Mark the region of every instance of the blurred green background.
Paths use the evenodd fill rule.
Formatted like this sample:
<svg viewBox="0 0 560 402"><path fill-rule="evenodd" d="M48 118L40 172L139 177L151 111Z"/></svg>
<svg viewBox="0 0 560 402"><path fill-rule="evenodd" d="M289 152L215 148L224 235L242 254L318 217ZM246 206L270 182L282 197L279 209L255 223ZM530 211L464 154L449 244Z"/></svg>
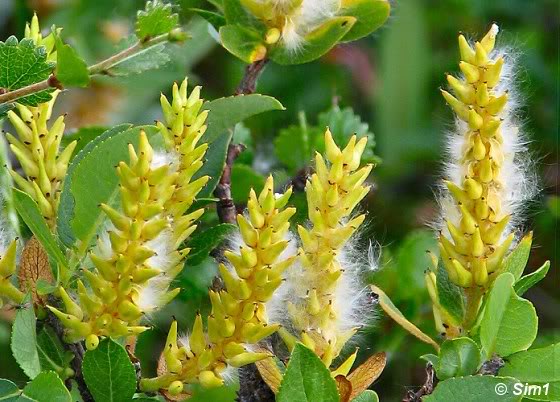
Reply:
<svg viewBox="0 0 560 402"><path fill-rule="evenodd" d="M248 151L239 159L233 175L234 197L243 201L250 185L259 186L265 175L272 171L282 183L287 181L294 171L275 158L274 139L285 128L300 122L304 112L308 124L316 124L320 113L337 104L340 108L351 107L375 135L376 153L384 161L375 169L372 179L375 185L367 201L368 227L361 237L365 247L371 238L381 245L380 269L368 278L384 289L406 316L427 332L436 337L422 272L429 265L424 251L435 248L434 236L425 226L438 215L433 193L440 176L445 131L451 124L451 113L440 96L438 88L444 84L444 73L457 71L456 37L459 31L475 36L482 35L495 20L501 27L500 43L513 46L518 55L518 85L523 105L520 117L531 141L529 147L538 163L542 193L528 208L525 229L534 231L534 247L528 270L536 269L547 259L552 259L552 269L547 279L526 294L536 307L540 318L540 337L560 339L560 277L557 272L560 256L558 225L560 218L559 179L560 171L558 126L559 110L559 60L560 8L557 0L446 0L403 0L392 2L392 16L384 27L366 39L336 48L322 58L307 65L287 67L268 65L256 91L276 97L288 110L259 116L236 128L235 139L249 145ZM188 75L191 83L204 86L204 98L211 99L232 94L243 73L243 64L216 44L206 22L184 10L209 5L202 0L179 0L182 20L193 38L183 45L170 48L171 62L157 70L126 78L97 80L88 90L73 90L61 95L57 111L67 113L68 128L86 125L108 126L117 122L150 123L159 116L159 93L168 91L171 83ZM131 33L135 10L143 6L143 1L83 0L0 0L0 40L13 34L22 38L25 23L36 9L44 28L54 24L64 27L65 38L91 63L111 54L120 39ZM423 363L417 356L430 352L430 348L409 336L379 311L373 324L364 330L357 341L363 358L375 351L386 350L389 357L388 367L373 387L384 401L399 401L408 387L420 386L424 382ZM185 271L177 284L184 289L178 300L152 319L155 329L141 336L138 349L146 373L152 374L170 316L175 314L187 329L196 309L207 309L206 291L216 272L215 262L208 260ZM9 321L14 311L0 311L0 375L22 383L26 380L9 354ZM194 400L233 401L235 384L227 389L200 394ZM215 224L215 214L209 210L202 228Z"/></svg>

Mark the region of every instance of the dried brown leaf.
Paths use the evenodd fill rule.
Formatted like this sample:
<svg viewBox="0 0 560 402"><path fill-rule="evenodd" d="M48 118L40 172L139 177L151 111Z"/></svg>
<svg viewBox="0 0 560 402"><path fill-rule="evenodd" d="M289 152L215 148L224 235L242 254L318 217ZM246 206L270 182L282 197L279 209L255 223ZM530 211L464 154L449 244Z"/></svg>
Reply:
<svg viewBox="0 0 560 402"><path fill-rule="evenodd" d="M347 378L352 383L352 392L349 399L351 400L364 391L378 378L384 369L386 364L386 352L379 352L370 357L362 364L349 374Z"/></svg>
<svg viewBox="0 0 560 402"><path fill-rule="evenodd" d="M353 388L352 384L345 376L341 375L336 375L335 380L340 398L340 402L349 402L352 394L352 390Z"/></svg>
<svg viewBox="0 0 560 402"><path fill-rule="evenodd" d="M262 378L269 387L275 394L278 393L283 376L272 357L266 359L258 361L255 364Z"/></svg>
<svg viewBox="0 0 560 402"><path fill-rule="evenodd" d="M31 292L34 304L44 304L46 297L37 294L37 282L41 279L49 283L54 283L53 275L50 267L48 255L38 240L33 236L26 244L22 252L18 276L19 285L21 290L25 292Z"/></svg>

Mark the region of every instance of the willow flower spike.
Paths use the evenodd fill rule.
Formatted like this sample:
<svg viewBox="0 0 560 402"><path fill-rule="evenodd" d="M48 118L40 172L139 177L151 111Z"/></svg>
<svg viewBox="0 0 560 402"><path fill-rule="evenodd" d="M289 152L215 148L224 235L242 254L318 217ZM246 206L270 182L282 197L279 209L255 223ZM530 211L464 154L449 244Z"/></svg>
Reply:
<svg viewBox="0 0 560 402"><path fill-rule="evenodd" d="M449 146L450 151L445 192L441 201L444 226L439 237L440 254L450 280L467 291L467 328L476 316L481 298L501 269L503 260L514 240L516 225L522 203L535 194L534 177L525 171L531 166L522 154L526 149L514 115L514 108L512 84L512 67L506 52L495 49L495 40L499 30L495 23L485 36L473 45L469 44L463 35L459 35L460 64L461 76L446 75L453 94L442 89L442 95L455 113L457 134L452 137ZM435 279L428 273L428 283Z"/></svg>
<svg viewBox="0 0 560 402"><path fill-rule="evenodd" d="M37 203L41 212L51 227L55 226L55 219L62 182L65 176L68 164L76 145L76 141L68 144L64 150L60 151L60 143L65 129L64 116L60 116L49 126L53 106L60 91L54 90L50 101L32 107L17 103L15 111L8 111L8 117L15 129L17 137L11 134L6 134L11 149L20 163L25 177L10 168L10 173L18 187L30 195ZM31 23L26 26L25 37L33 40L37 46L45 46L49 61L56 60L56 52L54 48L55 38L52 32L44 38L40 32L38 18L34 15Z"/></svg>
<svg viewBox="0 0 560 402"><path fill-rule="evenodd" d="M186 98L186 79L180 89L174 84L173 112L167 109L168 103L162 102L164 115L173 129L173 136L161 126L162 134L166 140L167 149L161 152L154 152L145 133L141 131L138 150L129 144L130 163L121 162L116 169L120 180L121 212L103 203L101 207L111 222L112 228L99 237L97 249L89 255L96 269L92 271L83 270L93 294L86 287L82 282L78 281L79 305L60 287L60 293L66 312L49 307L60 319L67 329L67 337L70 342L85 338L87 347L92 350L98 345L100 335L117 337L138 334L148 328L139 324L144 315L162 307L178 294L179 289L169 290L170 284L183 267L189 249L181 248L183 243L196 228L195 221L203 214L203 208L185 214L208 179L207 175L192 181L192 176L200 169L207 144L197 145L206 127L204 123L208 112L198 113L202 102L199 98L199 89ZM177 119L182 124L174 124Z"/></svg>
<svg viewBox="0 0 560 402"><path fill-rule="evenodd" d="M162 356L166 371L155 378L141 380L141 390L148 392L162 389L175 396L183 392L184 384L199 383L205 387L222 386L227 367L240 367L271 356L252 348L257 343L279 329L279 324L269 324L266 305L282 281L283 273L292 263L295 257L282 257L288 247L290 219L295 212L295 208L285 208L291 194L291 188L281 195L274 195L272 175L270 176L259 196L252 190L249 198L247 216L237 215L240 234L239 245L224 253L229 265L220 264L219 269L226 288L220 291L210 291L212 310L207 322L207 332L204 334L201 314L197 314L193 329L188 337L177 339L177 322L172 324Z"/></svg>
<svg viewBox="0 0 560 402"><path fill-rule="evenodd" d="M328 367L338 355L343 346L365 321L366 294L360 280L360 265L351 253L350 239L366 217L362 214L352 217L355 207L369 193L369 186L362 185L372 170L372 164L360 168L361 156L367 144L367 138L358 139L353 135L343 151L334 143L331 133L327 129L325 139L327 161L317 152L315 160L315 172L307 182L305 190L307 198L311 227L297 226L301 244L298 269L290 270L278 304L287 306L291 322L286 323L286 327L292 327L304 344L314 350ZM293 343L292 335L282 329L281 334L288 344Z"/></svg>

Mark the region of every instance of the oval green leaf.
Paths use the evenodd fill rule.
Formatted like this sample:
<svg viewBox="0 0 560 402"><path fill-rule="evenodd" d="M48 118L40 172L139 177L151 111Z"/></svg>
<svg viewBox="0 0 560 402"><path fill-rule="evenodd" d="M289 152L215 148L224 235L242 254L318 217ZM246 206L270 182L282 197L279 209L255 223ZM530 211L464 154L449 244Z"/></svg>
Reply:
<svg viewBox="0 0 560 402"><path fill-rule="evenodd" d="M130 402L137 388L135 370L125 350L122 346L107 337L99 345L95 350L87 351L84 358L82 367L84 379L91 393L96 401L113 402Z"/></svg>
<svg viewBox="0 0 560 402"><path fill-rule="evenodd" d="M507 272L500 275L495 281L489 294L480 328L480 338L484 354L489 358L495 353L504 357L529 348L536 337L538 326L538 319L534 306L527 300L520 298L513 289L514 277L512 273Z"/></svg>
<svg viewBox="0 0 560 402"><path fill-rule="evenodd" d="M452 377L466 376L475 373L479 368L482 361L481 351L477 345L471 338L464 337L454 339L445 341L441 346L439 357L436 367L437 376L441 381Z"/></svg>
<svg viewBox="0 0 560 402"><path fill-rule="evenodd" d="M294 348L276 398L277 402L339 402L339 397L336 385L329 371L313 351L298 343Z"/></svg>
<svg viewBox="0 0 560 402"><path fill-rule="evenodd" d="M450 378L439 383L432 394L422 398L422 402L449 402L453 401L474 402L514 402L521 401L522 396L513 395L514 386L519 380L509 377L479 376L469 376L467 377Z"/></svg>

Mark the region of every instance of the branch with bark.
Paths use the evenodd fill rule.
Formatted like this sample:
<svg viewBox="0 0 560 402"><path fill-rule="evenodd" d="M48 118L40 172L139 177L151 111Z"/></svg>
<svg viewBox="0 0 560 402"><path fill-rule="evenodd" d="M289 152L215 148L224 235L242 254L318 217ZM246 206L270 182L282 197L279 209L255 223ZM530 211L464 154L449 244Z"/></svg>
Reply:
<svg viewBox="0 0 560 402"><path fill-rule="evenodd" d="M178 42L186 38L185 34L172 31L169 33L160 35L143 41L139 41L127 48L98 63L92 65L88 67L89 76L100 75L110 75L110 69L117 64L130 57L146 49L165 42ZM54 72L45 80L17 89L10 91L6 91L0 92L0 105L15 101L20 98L52 88L63 89Z"/></svg>
<svg viewBox="0 0 560 402"><path fill-rule="evenodd" d="M221 178L214 191L214 196L219 199L217 202L217 211L219 219L221 223L228 223L235 224L237 213L236 208L231 195L231 171L235 160L246 148L246 146L242 144L229 144L224 169Z"/></svg>
<svg viewBox="0 0 560 402"><path fill-rule="evenodd" d="M256 85L258 80L264 69L268 63L268 59L264 59L252 63L246 66L244 75L242 79L235 92L235 95L250 94L254 93L256 89Z"/></svg>

